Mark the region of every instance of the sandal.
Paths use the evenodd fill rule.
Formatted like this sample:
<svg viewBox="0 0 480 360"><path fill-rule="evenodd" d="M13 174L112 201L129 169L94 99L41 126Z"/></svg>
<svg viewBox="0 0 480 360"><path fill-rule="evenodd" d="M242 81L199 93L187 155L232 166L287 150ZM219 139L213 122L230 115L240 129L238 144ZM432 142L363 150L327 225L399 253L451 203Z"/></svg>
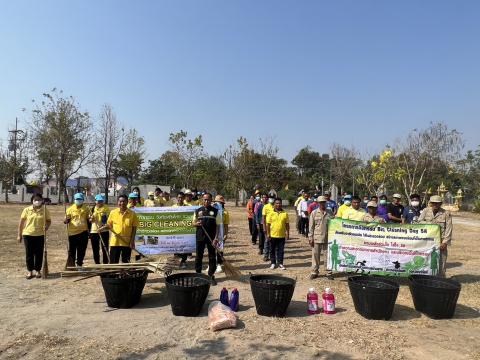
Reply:
<svg viewBox="0 0 480 360"><path fill-rule="evenodd" d="M32 274L27 274L25 278L28 280L33 278L35 276Z"/></svg>
<svg viewBox="0 0 480 360"><path fill-rule="evenodd" d="M42 278L42 277L41 273L37 273L35 277L38 278Z"/></svg>

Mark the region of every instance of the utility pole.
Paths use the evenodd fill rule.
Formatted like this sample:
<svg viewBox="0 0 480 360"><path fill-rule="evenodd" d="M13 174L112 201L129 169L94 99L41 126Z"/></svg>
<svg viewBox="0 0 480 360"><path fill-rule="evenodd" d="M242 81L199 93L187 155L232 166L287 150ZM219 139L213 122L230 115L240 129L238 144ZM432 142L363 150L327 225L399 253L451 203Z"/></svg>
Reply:
<svg viewBox="0 0 480 360"><path fill-rule="evenodd" d="M15 123L15 130L9 130L10 135L9 144L9 152L13 151L13 155L12 178L12 193L14 190L16 177L17 157L17 150L20 148L19 143L23 142L26 138L25 133L23 130L19 130L18 127L18 118L16 118Z"/></svg>

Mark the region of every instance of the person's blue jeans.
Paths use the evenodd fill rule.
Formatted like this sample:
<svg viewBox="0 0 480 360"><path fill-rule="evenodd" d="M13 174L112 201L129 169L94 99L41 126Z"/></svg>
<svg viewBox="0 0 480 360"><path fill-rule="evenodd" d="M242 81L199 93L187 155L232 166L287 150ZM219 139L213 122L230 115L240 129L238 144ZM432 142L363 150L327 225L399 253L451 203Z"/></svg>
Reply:
<svg viewBox="0 0 480 360"><path fill-rule="evenodd" d="M285 238L272 238L274 237L270 238L270 256L271 264L283 264L284 256Z"/></svg>

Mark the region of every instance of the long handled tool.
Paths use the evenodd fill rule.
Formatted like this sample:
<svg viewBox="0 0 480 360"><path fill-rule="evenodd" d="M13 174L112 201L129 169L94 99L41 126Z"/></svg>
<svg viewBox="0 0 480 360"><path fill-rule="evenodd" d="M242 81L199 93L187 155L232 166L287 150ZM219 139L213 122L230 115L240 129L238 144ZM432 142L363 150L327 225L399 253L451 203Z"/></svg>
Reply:
<svg viewBox="0 0 480 360"><path fill-rule="evenodd" d="M67 244L67 261L65 266L65 270L66 269L70 267L74 267L75 265L75 259L72 257L69 246L69 221L67 221L66 226ZM66 204L64 204L64 209L65 217L66 219Z"/></svg>
<svg viewBox="0 0 480 360"><path fill-rule="evenodd" d="M124 240L125 241L127 241L127 239L125 239L125 237L119 234L113 230L113 228L108 229L116 236ZM134 248L132 248L132 251L136 252L139 256L144 258L147 256L145 255L136 249Z"/></svg>
<svg viewBox="0 0 480 360"><path fill-rule="evenodd" d="M43 207L43 220L44 218L43 224L44 240L44 244L43 259L41 272L43 280L47 278L49 274L47 256L47 246L46 225L46 204L44 204Z"/></svg>
<svg viewBox="0 0 480 360"><path fill-rule="evenodd" d="M110 258L108 249L104 241L100 231L99 229L105 225L106 224L102 224L102 226L99 226L97 219L93 217L94 215L94 213L95 205L92 209L91 215L96 225L98 234L100 239L103 250L103 251L106 255L108 260L108 263L110 263Z"/></svg>
<svg viewBox="0 0 480 360"><path fill-rule="evenodd" d="M215 249L217 254L222 260L224 268L225 274L227 276L238 279L241 275L241 272L229 262L226 260L222 253L219 252L214 244L214 243L210 236L202 224L201 227L204 233L205 233L211 244Z"/></svg>

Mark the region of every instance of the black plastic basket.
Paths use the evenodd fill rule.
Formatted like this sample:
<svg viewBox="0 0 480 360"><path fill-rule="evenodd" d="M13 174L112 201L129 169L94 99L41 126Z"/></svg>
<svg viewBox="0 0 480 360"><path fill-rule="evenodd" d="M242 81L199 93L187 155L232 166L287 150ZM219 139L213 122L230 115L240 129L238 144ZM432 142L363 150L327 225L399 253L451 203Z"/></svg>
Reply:
<svg viewBox="0 0 480 360"><path fill-rule="evenodd" d="M285 277L273 275L252 275L250 278L250 285L257 312L259 315L275 317L284 317L294 292L296 281L293 279Z"/></svg>
<svg viewBox="0 0 480 360"><path fill-rule="evenodd" d="M461 284L453 279L446 279L428 275L411 275L409 278L409 285L414 304L416 310L421 312L434 319L448 319L453 317L458 299L461 289Z"/></svg>
<svg viewBox="0 0 480 360"><path fill-rule="evenodd" d="M128 271L117 274L101 274L101 281L105 294L107 305L113 308L129 308L139 303L148 275L148 272L143 270L139 270L135 271Z"/></svg>
<svg viewBox="0 0 480 360"><path fill-rule="evenodd" d="M391 318L396 300L399 290L399 285L395 282L378 277L360 276L354 276L348 278L349 289L354 303L355 309L360 315L368 319L378 320L383 319L387 320Z"/></svg>
<svg viewBox="0 0 480 360"><path fill-rule="evenodd" d="M189 273L178 273L167 277L165 281L169 299L171 303L172 312L176 316L198 316L204 304L209 292L211 282L210 277L203 274Z"/></svg>

